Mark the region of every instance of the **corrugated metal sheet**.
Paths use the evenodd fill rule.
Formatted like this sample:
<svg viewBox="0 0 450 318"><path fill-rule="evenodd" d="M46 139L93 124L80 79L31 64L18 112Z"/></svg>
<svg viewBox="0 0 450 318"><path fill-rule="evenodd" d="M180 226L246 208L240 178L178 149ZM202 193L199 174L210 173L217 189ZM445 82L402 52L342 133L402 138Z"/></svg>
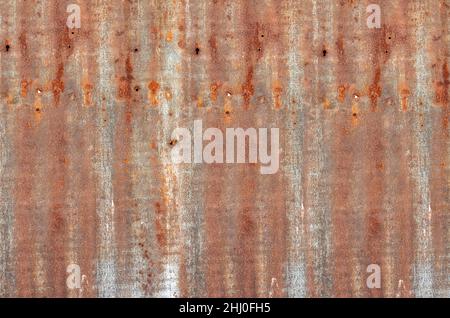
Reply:
<svg viewBox="0 0 450 318"><path fill-rule="evenodd" d="M0 296L50 297L262 296L266 297L419 296L449 297L450 214L449 69L449 0L375 0L381 7L381 29L366 26L368 0L227 0L31 1L1 0L0 67ZM202 119L204 127L278 127L280 131L280 170L274 175L261 175L256 164L173 164L166 159L173 145L171 134L176 127L191 127L194 120ZM382 288L369 289L366 284L368 264L377 264L381 267ZM69 289L66 282L69 264L79 264L82 276L81 289ZM73 2L81 7L81 28L67 28L67 6Z"/></svg>

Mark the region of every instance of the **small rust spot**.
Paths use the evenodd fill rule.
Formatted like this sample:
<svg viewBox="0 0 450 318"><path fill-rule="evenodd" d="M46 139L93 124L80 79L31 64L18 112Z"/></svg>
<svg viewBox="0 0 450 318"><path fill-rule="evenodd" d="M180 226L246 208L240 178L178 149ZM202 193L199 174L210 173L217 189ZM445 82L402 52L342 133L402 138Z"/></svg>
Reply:
<svg viewBox="0 0 450 318"><path fill-rule="evenodd" d="M376 162L376 169L380 171L383 171L384 169L384 163L382 162Z"/></svg>
<svg viewBox="0 0 450 318"><path fill-rule="evenodd" d="M325 97L322 104L323 104L323 108L326 110L332 109L331 108L331 103L328 98Z"/></svg>
<svg viewBox="0 0 450 318"><path fill-rule="evenodd" d="M225 117L224 119L226 123L230 123L232 118L232 106L230 102L230 101L227 100L225 103L224 107L224 111Z"/></svg>
<svg viewBox="0 0 450 318"><path fill-rule="evenodd" d="M179 40L177 44L179 48L184 49L186 46L185 41L183 40Z"/></svg>
<svg viewBox="0 0 450 318"><path fill-rule="evenodd" d="M203 99L204 98L200 95L198 96L197 97L197 106L198 108L202 108L204 104Z"/></svg>
<svg viewBox="0 0 450 318"><path fill-rule="evenodd" d="M346 85L340 85L338 88L338 98L339 102L343 103L345 100L346 89Z"/></svg>
<svg viewBox="0 0 450 318"><path fill-rule="evenodd" d="M31 81L28 81L24 79L21 82L21 95L22 97L26 97L28 92L28 88L31 83Z"/></svg>
<svg viewBox="0 0 450 318"><path fill-rule="evenodd" d="M220 82L215 82L210 85L210 97L212 101L216 101L217 99L218 89L220 88L221 84Z"/></svg>
<svg viewBox="0 0 450 318"><path fill-rule="evenodd" d="M352 106L352 125L354 126L358 125L358 123L359 117L358 119L359 112L359 108L357 104L358 103L353 103Z"/></svg>
<svg viewBox="0 0 450 318"><path fill-rule="evenodd" d="M171 89L166 89L165 92L165 97L167 101L173 100L172 99L172 94L170 90ZM170 116L170 113L169 114Z"/></svg>
<svg viewBox="0 0 450 318"><path fill-rule="evenodd" d="M168 31L166 35L166 41L168 42L172 42L173 38L173 34L172 31Z"/></svg>
<svg viewBox="0 0 450 318"><path fill-rule="evenodd" d="M159 83L153 80L148 84L149 94L148 99L149 99L152 106L155 106L159 104L158 97L158 92L160 88L160 87Z"/></svg>

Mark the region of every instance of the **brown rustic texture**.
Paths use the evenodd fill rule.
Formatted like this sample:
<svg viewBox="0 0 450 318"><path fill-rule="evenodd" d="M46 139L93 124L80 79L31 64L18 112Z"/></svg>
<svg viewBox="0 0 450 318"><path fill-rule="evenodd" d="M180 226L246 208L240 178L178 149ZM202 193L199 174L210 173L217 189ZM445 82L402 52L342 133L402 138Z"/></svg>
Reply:
<svg viewBox="0 0 450 318"><path fill-rule="evenodd" d="M449 297L450 228L449 27L450 0L131 0L61 1L5 0L0 2L0 297L10 297ZM203 127L278 127L280 131L280 168L277 174L261 175L257 164L173 164L167 159L174 142L170 135L177 126L191 128L195 119L203 119ZM66 288L66 266L79 264L83 277L80 291ZM67 5L74 2L81 6L81 29L70 29L66 27ZM366 7L373 2L381 6L382 28L368 29ZM368 264L381 265L382 289L367 289Z"/></svg>

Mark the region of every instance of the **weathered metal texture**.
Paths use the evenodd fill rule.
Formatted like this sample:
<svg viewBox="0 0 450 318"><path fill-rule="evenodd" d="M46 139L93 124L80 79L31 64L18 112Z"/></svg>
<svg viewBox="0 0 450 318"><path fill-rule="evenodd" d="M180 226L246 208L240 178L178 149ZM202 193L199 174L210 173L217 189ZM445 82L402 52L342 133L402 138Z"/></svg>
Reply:
<svg viewBox="0 0 450 318"><path fill-rule="evenodd" d="M450 296L449 275L450 151L449 132L449 0L376 0L381 8L382 28L368 29L366 8L372 1L332 0L221 0L77 1L81 8L81 29L66 28L66 8L71 1L26 1L4 0L0 2L1 27L0 206L0 295L44 297L158 297L162 296L367 297ZM178 126L191 127L195 119L203 119L203 127L280 127L280 170L274 175L261 175L256 164L172 164L166 160L171 148L171 131ZM83 275L81 290L66 288L66 266L78 263ZM366 283L368 264L381 265L382 289L368 289Z"/></svg>

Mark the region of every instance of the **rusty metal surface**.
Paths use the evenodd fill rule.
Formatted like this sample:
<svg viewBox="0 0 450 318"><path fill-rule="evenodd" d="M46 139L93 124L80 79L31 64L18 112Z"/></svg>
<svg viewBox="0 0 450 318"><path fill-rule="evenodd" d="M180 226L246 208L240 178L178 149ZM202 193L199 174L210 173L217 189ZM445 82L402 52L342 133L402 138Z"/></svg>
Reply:
<svg viewBox="0 0 450 318"><path fill-rule="evenodd" d="M449 297L450 215L449 70L449 0L373 0L381 6L381 29L366 27L368 1L348 0L223 0L37 1L1 0L0 63L0 296L63 297L202 297L206 296L267 297ZM199 118L205 127L278 127L280 131L280 167L277 173L263 176L255 164L173 164L164 160L172 148L171 133L178 126L190 127ZM67 5L75 2L81 7L81 29L66 27ZM379 264L383 286L372 290L366 286L368 264ZM66 267L78 263L82 276L81 289L68 289Z"/></svg>

